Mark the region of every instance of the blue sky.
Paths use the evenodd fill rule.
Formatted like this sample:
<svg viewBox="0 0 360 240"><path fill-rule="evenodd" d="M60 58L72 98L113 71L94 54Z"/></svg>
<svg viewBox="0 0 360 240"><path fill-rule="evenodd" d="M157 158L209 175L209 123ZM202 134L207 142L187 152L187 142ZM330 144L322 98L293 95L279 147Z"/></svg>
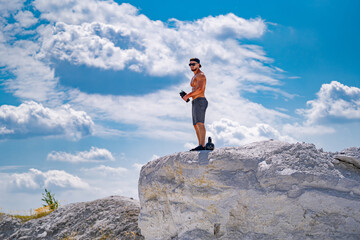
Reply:
<svg viewBox="0 0 360 240"><path fill-rule="evenodd" d="M191 120L191 108L177 95L181 89L188 91L192 74L187 65L190 57L200 57L207 80L206 96L209 102L206 121L208 136L212 136L217 147L238 146L255 141L274 139L291 142L303 141L313 143L319 148L329 151L339 151L345 148L358 145L360 130L360 86L359 81L360 3L356 1L230 1L122 1L69 0L64 1L40 0L26 1L22 0L8 1L0 0L0 11L0 153L0 207L3 211L26 210L41 206L41 195L45 187L53 191L62 203L85 201L116 194L137 198L137 183L140 166L159 156L187 150L197 143Z"/></svg>

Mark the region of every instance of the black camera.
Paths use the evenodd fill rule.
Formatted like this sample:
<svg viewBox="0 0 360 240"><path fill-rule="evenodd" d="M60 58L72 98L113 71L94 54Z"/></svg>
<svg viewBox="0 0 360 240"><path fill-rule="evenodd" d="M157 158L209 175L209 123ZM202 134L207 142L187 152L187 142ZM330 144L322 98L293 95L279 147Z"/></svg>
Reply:
<svg viewBox="0 0 360 240"><path fill-rule="evenodd" d="M208 142L205 147L206 150L211 150L211 151L215 149L215 146L212 142L212 141L211 137L208 137Z"/></svg>
<svg viewBox="0 0 360 240"><path fill-rule="evenodd" d="M179 93L182 99L187 93L182 90L181 91L180 93ZM189 102L191 100L189 99L185 102Z"/></svg>

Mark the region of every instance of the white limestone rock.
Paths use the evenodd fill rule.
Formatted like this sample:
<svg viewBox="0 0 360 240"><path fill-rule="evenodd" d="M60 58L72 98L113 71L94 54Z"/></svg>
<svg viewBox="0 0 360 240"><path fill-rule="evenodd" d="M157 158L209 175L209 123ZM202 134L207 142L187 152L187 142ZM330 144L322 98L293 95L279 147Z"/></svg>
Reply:
<svg viewBox="0 0 360 240"><path fill-rule="evenodd" d="M276 141L263 141L239 147L217 149L213 151L189 152L178 153L160 158L150 162L142 168L139 181L139 195L141 208L139 219L139 225L142 235L148 240L160 240L175 239L179 240L214 239L323 239L360 239L360 170L353 165L351 170L332 163L334 154L317 150L314 145L303 143L292 144Z"/></svg>
<svg viewBox="0 0 360 240"><path fill-rule="evenodd" d="M351 164L358 168L360 168L360 148L354 147L349 148L345 149L338 154L335 155L334 158L343 162Z"/></svg>
<svg viewBox="0 0 360 240"><path fill-rule="evenodd" d="M128 239L138 240L145 239L141 235L137 223L139 212L139 203L135 200L119 196L113 196L89 202L85 202L70 204L56 210L47 216L22 223L21 220L5 215L0 215L0 240L37 239L81 239L85 240L94 239L119 239L130 240Z"/></svg>

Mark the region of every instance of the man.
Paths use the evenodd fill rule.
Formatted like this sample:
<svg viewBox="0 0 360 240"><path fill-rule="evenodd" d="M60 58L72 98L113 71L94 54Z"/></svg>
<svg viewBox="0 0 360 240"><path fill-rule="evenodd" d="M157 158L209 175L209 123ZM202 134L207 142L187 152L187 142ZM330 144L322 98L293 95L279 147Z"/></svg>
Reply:
<svg viewBox="0 0 360 240"><path fill-rule="evenodd" d="M192 91L184 96L182 100L187 101L191 96L192 100L192 114L193 124L195 129L199 144L196 148L189 150L192 151L196 151L205 150L205 142L206 130L204 124L205 118L205 114L208 104L208 102L205 97L206 78L204 74L200 69L201 67L200 60L197 58L191 58L189 65L194 74L193 78L191 80L190 84L192 88Z"/></svg>

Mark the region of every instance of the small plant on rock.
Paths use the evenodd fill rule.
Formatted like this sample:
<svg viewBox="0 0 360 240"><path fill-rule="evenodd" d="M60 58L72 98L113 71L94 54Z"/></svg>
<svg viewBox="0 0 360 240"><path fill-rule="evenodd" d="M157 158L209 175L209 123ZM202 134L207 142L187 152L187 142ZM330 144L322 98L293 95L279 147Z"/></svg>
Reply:
<svg viewBox="0 0 360 240"><path fill-rule="evenodd" d="M58 202L55 198L55 194L50 194L52 193L45 188L45 193L41 194L43 195L42 201L46 202L47 203L42 205L45 207L47 206L52 210L58 209Z"/></svg>

